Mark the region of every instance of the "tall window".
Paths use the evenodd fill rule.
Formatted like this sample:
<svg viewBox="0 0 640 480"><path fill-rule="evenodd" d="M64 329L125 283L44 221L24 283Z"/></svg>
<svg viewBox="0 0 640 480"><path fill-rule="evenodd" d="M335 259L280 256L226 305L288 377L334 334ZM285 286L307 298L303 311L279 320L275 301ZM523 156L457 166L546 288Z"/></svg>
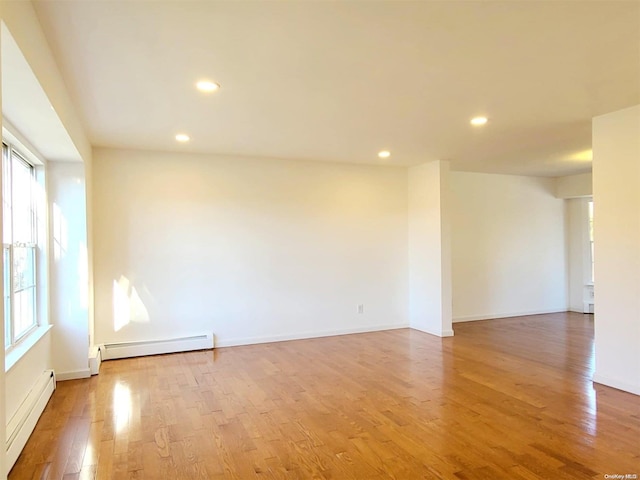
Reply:
<svg viewBox="0 0 640 480"><path fill-rule="evenodd" d="M35 196L36 183L35 178L35 168L22 155L9 145L3 143L2 152L2 165L3 171L2 188L3 210L3 265L4 287L5 337L5 347L10 348L37 326L36 297L36 254L37 248Z"/></svg>
<svg viewBox="0 0 640 480"><path fill-rule="evenodd" d="M594 232L593 228L594 222L593 223L594 217L594 205L593 201L589 201L588 204L589 234L590 256L590 264L591 268L590 277L592 284L594 281Z"/></svg>

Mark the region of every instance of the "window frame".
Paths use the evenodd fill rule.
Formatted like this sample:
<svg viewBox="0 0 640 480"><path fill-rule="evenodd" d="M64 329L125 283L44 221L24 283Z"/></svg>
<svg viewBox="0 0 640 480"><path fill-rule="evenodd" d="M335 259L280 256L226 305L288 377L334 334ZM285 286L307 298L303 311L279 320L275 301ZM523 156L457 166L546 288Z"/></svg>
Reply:
<svg viewBox="0 0 640 480"><path fill-rule="evenodd" d="M5 340L5 355L10 353L24 340L40 327L40 316L38 310L39 283L38 278L38 203L36 198L37 174L36 170L37 165L28 160L28 156L24 153L11 142L3 139L2 145L3 179L2 177L3 225L7 225L6 215L8 210L10 217L10 236L9 243L5 242L6 232L3 226L3 274L5 283L3 297ZM29 191L30 241L24 242L16 242L14 238L15 227L14 210L14 177L13 173L14 159L29 168ZM28 286L16 293L15 276L15 252L16 248L28 248L31 253L31 274L32 280ZM31 307L32 317L30 325L17 334L16 302L17 294L27 290L34 290L31 299ZM6 207L5 194L9 197L9 208Z"/></svg>
<svg viewBox="0 0 640 480"><path fill-rule="evenodd" d="M595 273L594 250L594 203L592 198L587 203L587 211L588 233L588 237L589 247L588 245L589 264L590 268L589 273L589 283L593 286L595 279Z"/></svg>

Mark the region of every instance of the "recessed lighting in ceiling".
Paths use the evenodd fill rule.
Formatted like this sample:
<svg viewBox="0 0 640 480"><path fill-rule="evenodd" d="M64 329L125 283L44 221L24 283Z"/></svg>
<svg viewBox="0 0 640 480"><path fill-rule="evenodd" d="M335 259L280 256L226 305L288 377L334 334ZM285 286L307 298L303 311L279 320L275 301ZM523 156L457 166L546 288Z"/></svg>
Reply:
<svg viewBox="0 0 640 480"><path fill-rule="evenodd" d="M189 142L190 138L188 135L181 133L175 136L176 141L183 143Z"/></svg>
<svg viewBox="0 0 640 480"><path fill-rule="evenodd" d="M378 153L379 158L387 158L391 155L389 151L383 150Z"/></svg>
<svg viewBox="0 0 640 480"><path fill-rule="evenodd" d="M201 91L201 92L208 93L214 92L220 89L220 85L214 82L207 80L201 80L196 83L196 85L197 89Z"/></svg>
<svg viewBox="0 0 640 480"><path fill-rule="evenodd" d="M488 121L487 117L479 116L480 117L475 117L471 119L470 123L475 126L480 126L485 125Z"/></svg>

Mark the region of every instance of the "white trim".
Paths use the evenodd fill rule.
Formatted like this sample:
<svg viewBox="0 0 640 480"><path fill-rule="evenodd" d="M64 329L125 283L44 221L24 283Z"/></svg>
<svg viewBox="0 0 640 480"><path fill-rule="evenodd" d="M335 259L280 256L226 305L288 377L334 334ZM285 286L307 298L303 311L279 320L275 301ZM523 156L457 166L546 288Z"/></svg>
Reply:
<svg viewBox="0 0 640 480"><path fill-rule="evenodd" d="M567 311L577 313L583 314L586 313L594 313L592 312L584 312L584 311L583 307L578 308L574 307L570 307Z"/></svg>
<svg viewBox="0 0 640 480"><path fill-rule="evenodd" d="M89 369L91 375L95 375L99 374L99 372L102 360L102 354L100 346L92 346L89 351Z"/></svg>
<svg viewBox="0 0 640 480"><path fill-rule="evenodd" d="M256 337L245 337L226 339L220 341L216 338L215 347L226 347L267 343L325 337L380 331L409 328L409 324L393 324L391 325L377 325L345 329L341 329L290 334L275 335Z"/></svg>
<svg viewBox="0 0 640 480"><path fill-rule="evenodd" d="M25 337L17 344L12 348L10 352L5 355L5 372L9 372L24 356L32 348L51 330L52 325L42 325L37 327L34 331Z"/></svg>
<svg viewBox="0 0 640 480"><path fill-rule="evenodd" d="M443 338L448 337L450 337L454 336L454 332L451 328L451 330L439 331L435 331L424 329L414 327L410 327L411 329L425 333L431 335Z"/></svg>
<svg viewBox="0 0 640 480"><path fill-rule="evenodd" d="M13 145L19 152L23 156L36 167L46 165L46 160L33 145L4 117L2 119L2 136L6 143Z"/></svg>
<svg viewBox="0 0 640 480"><path fill-rule="evenodd" d="M16 412L7 424L6 456L7 462L7 471L12 468L19 456L49 400L55 389L56 379L53 370L48 370L43 372L27 395L25 399Z"/></svg>
<svg viewBox="0 0 640 480"><path fill-rule="evenodd" d="M585 284L583 288L583 313L593 313L594 309L595 300L594 289L594 283Z"/></svg>
<svg viewBox="0 0 640 480"><path fill-rule="evenodd" d="M213 333L194 335L195 336L168 339L162 339L135 341L112 343L106 343L98 346L101 356L101 360L105 360L171 353L199 350L212 349L214 346L214 337Z"/></svg>
<svg viewBox="0 0 640 480"><path fill-rule="evenodd" d="M59 381L63 381L77 379L88 378L91 376L91 372L89 368L78 370L73 371L56 373L56 379Z"/></svg>
<svg viewBox="0 0 640 480"><path fill-rule="evenodd" d="M518 312L495 314L466 316L462 317L457 317L452 320L453 323L472 321L487 320L505 318L515 317L536 315L556 313L562 313L567 311L566 307L562 308L545 310L540 310L524 312Z"/></svg>
<svg viewBox="0 0 640 480"><path fill-rule="evenodd" d="M631 393L636 395L640 395L640 384L634 384L612 377L595 372L593 376L593 382L606 386L614 388Z"/></svg>

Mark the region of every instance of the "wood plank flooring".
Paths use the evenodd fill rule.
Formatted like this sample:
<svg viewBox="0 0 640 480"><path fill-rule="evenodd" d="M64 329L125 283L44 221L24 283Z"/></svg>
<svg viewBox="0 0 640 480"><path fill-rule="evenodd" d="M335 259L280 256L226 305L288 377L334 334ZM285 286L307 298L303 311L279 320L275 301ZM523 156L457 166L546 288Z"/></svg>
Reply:
<svg viewBox="0 0 640 480"><path fill-rule="evenodd" d="M593 355L593 316L569 313L454 324L455 337L442 339L407 329L104 362L99 376L90 379L61 382L8 479L341 479L603 479L607 475L640 474L640 397L592 383Z"/></svg>

